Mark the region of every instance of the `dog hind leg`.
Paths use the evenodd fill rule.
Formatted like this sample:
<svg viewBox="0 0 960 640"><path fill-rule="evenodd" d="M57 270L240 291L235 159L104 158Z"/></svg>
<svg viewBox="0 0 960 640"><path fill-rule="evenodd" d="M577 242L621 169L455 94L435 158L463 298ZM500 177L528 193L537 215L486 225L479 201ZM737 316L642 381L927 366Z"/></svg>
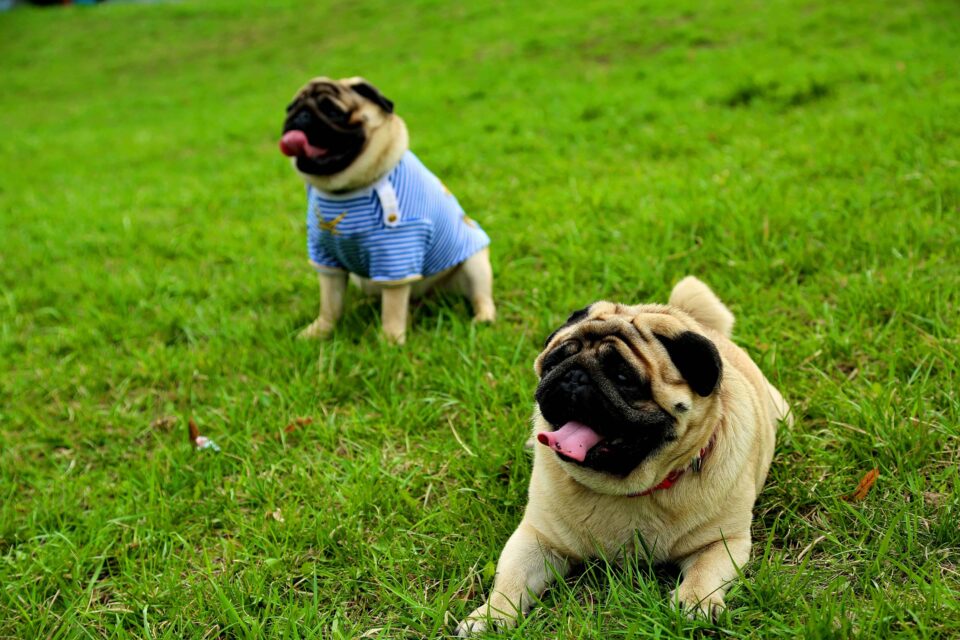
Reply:
<svg viewBox="0 0 960 640"><path fill-rule="evenodd" d="M471 302L474 313L474 320L478 322L494 322L496 315L496 310L492 295L493 283L493 277L488 248L484 248L463 262L452 276L446 288L467 296Z"/></svg>

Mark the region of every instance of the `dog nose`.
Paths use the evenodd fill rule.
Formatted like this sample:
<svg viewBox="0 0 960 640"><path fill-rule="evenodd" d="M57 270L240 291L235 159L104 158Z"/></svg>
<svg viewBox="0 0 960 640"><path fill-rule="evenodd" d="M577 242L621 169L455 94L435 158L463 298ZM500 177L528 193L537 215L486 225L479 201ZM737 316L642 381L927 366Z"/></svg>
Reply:
<svg viewBox="0 0 960 640"><path fill-rule="evenodd" d="M585 385L591 382L588 374L583 368L575 367L565 373L561 381L562 385L573 388Z"/></svg>
<svg viewBox="0 0 960 640"><path fill-rule="evenodd" d="M315 119L308 109L302 109L295 114L293 118L289 122L289 129L307 130L313 123Z"/></svg>
<svg viewBox="0 0 960 640"><path fill-rule="evenodd" d="M594 387L592 380L586 371L579 367L574 367L565 373L558 383L558 386L562 393L567 396L572 404L577 405L581 405L589 402L593 395Z"/></svg>

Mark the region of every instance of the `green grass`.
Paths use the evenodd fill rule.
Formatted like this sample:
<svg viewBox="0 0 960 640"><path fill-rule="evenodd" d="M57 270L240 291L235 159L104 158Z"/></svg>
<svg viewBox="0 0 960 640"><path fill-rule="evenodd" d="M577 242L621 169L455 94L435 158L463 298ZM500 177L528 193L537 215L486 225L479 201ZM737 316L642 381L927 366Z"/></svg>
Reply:
<svg viewBox="0 0 960 640"><path fill-rule="evenodd" d="M675 280L690 272L706 280L738 314L736 337L794 405L799 422L781 432L770 478L756 508L754 557L717 625L682 620L665 603L676 576L639 560L617 567L598 562L548 593L513 638L956 636L960 633L960 344L960 7L954 2L739 2L467 3L461 9L439 2L223 2L123 4L0 13L0 632L0 638L276 638L438 637L482 601L499 551L521 516L530 467L524 444L535 382L531 364L543 339L570 311L594 300L663 301ZM275 147L284 107L305 78L364 74L396 102L412 133L412 147L491 234L500 320L493 327L474 327L461 299L433 299L417 306L405 349L379 340L377 306L353 297L334 339L321 344L293 340L315 314L319 295L305 256L303 187ZM190 415L224 448L221 454L192 451L185 434ZM846 501L864 472L877 466L881 476L865 501ZM287 434L285 426L304 416L313 420Z"/></svg>

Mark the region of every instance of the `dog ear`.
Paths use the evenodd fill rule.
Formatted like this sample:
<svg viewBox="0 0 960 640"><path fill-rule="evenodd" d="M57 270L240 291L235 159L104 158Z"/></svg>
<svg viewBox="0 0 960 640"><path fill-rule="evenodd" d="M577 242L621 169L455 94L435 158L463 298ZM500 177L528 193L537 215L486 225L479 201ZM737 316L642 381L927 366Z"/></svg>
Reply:
<svg viewBox="0 0 960 640"><path fill-rule="evenodd" d="M394 103L390 100L381 94L379 90L372 85L366 82L360 82L351 86L352 90L373 102L382 108L386 113L393 113L394 107Z"/></svg>
<svg viewBox="0 0 960 640"><path fill-rule="evenodd" d="M719 383L723 367L719 352L713 342L701 335L691 331L686 331L673 338L653 333L665 348L671 360L693 391L702 397L709 396L715 389Z"/></svg>
<svg viewBox="0 0 960 640"><path fill-rule="evenodd" d="M566 327L576 323L588 316L591 305L589 305L581 309L574 311L568 318L566 322L550 334L546 339L542 348L545 348L559 331Z"/></svg>

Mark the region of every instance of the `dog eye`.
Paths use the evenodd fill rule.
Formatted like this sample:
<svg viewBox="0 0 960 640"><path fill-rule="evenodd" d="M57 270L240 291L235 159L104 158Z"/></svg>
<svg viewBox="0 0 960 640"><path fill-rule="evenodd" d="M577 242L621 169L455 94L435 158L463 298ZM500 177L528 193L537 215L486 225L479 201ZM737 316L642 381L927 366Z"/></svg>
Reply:
<svg viewBox="0 0 960 640"><path fill-rule="evenodd" d="M329 99L323 99L318 106L318 110L326 117L331 120L339 120L343 118L345 114Z"/></svg>
<svg viewBox="0 0 960 640"><path fill-rule="evenodd" d="M632 376L622 373L618 373L615 377L617 382L621 389L627 390L628 389L634 389L638 388L637 380Z"/></svg>
<svg viewBox="0 0 960 640"><path fill-rule="evenodd" d="M627 363L617 356L610 356L607 360L607 375L621 391L634 395L640 392L643 382Z"/></svg>
<svg viewBox="0 0 960 640"><path fill-rule="evenodd" d="M568 340L549 353L544 359L541 366L542 375L546 375L548 371L560 364L580 351L581 345L576 341L572 340Z"/></svg>

